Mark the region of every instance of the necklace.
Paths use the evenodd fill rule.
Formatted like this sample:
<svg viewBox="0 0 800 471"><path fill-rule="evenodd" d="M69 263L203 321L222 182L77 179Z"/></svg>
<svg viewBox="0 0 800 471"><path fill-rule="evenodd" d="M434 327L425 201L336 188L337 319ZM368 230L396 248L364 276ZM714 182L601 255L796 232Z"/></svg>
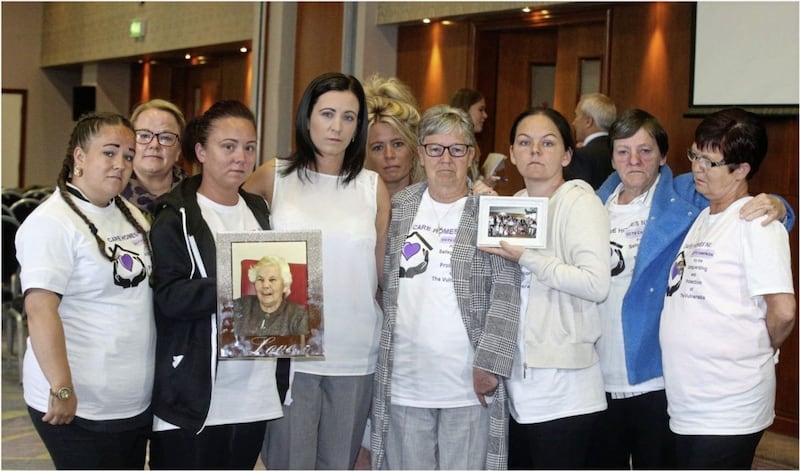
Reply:
<svg viewBox="0 0 800 471"><path fill-rule="evenodd" d="M457 203L462 199L460 198L453 202L448 204L444 203L438 203L442 205L447 204L448 208L445 212L441 218L436 208L436 203L428 192L428 195L430 206L436 220L437 224L435 231L437 235L441 236L442 230L442 220L446 221L452 210L456 207L461 206Z"/></svg>

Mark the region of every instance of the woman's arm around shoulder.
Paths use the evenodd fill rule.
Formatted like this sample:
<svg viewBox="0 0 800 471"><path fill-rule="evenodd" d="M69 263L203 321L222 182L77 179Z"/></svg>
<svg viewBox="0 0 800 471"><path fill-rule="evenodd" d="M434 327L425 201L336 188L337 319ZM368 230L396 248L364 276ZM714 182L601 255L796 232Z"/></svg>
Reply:
<svg viewBox="0 0 800 471"><path fill-rule="evenodd" d="M255 170L243 185L243 190L260 196L266 200L271 207L272 202L274 185L278 157L271 159L260 166Z"/></svg>
<svg viewBox="0 0 800 471"><path fill-rule="evenodd" d="M761 222L764 227L774 220L779 220L789 232L793 228L795 221L795 214L792 208L786 200L778 195L761 193L757 195L740 209L740 217L749 221L761 216L768 216ZM692 173L688 172L674 177L674 189L683 198L700 208L708 207L708 200L696 190Z"/></svg>

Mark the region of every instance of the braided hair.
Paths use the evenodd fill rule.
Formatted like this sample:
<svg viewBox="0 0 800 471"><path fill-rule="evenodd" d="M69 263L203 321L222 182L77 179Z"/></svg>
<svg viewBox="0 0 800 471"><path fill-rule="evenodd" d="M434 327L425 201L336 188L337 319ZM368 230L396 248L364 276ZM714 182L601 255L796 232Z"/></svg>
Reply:
<svg viewBox="0 0 800 471"><path fill-rule="evenodd" d="M76 147L87 149L91 140L97 135L104 126L123 126L133 131L133 127L128 119L118 114L112 113L97 112L84 115L77 122L70 137L62 167L58 177L57 184L62 197L68 206L86 223L96 242L101 253L110 261L114 261L113 255L109 254L104 241L98 234L97 227L77 206L67 188L67 183L71 181L75 165L74 156L74 151ZM153 254L147 232L132 214L120 195L116 195L113 200L126 219L142 236L148 253Z"/></svg>

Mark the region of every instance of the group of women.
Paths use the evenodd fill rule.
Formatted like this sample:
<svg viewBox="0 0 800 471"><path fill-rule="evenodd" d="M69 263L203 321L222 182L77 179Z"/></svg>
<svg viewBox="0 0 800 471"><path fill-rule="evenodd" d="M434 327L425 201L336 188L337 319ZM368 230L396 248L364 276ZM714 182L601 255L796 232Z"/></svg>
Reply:
<svg viewBox="0 0 800 471"><path fill-rule="evenodd" d="M254 115L243 103L222 100L188 123L171 103L155 99L136 108L131 120L99 112L80 118L69 141L56 192L22 224L17 241L30 335L23 378L29 413L57 468L143 468L148 440L151 469L205 468L252 469L260 452L267 469L350 469L355 464L369 415L372 419L371 448L374 469L456 469L626 467L742 467L771 420L774 383L773 355L792 329L795 310L786 232L775 220L788 214L783 202L767 196L747 197L747 182L766 155L766 134L757 118L740 110L724 110L703 120L689 154L694 176L673 178L666 163L667 136L656 119L640 109L624 113L610 129L615 172L597 193L585 182L563 178L575 147L568 121L554 109L536 108L520 113L509 132L510 155L526 184L517 195L549 198L546 249L527 249L503 242L499 248L476 248L480 195L493 191L470 172L479 156L475 136L487 115L440 104L420 115L411 91L398 80L372 77L363 85L352 76L328 72L310 82L297 108L294 154L256 166L257 140ZM322 230L323 297L325 304L325 361L279 360L217 361L216 236L220 231ZM181 157L202 170L190 178L176 168Z"/></svg>

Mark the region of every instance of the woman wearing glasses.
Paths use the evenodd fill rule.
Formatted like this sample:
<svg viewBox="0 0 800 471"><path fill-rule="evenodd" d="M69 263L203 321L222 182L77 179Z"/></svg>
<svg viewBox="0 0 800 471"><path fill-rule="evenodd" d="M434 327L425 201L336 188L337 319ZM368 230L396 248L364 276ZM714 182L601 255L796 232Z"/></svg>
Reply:
<svg viewBox="0 0 800 471"><path fill-rule="evenodd" d="M186 125L183 113L177 106L165 100L155 99L136 106L132 114L131 121L135 129L136 143L136 153L133 163L133 174L122 195L148 215L152 215L155 200L179 184L187 175L177 163L181 155L181 132Z"/></svg>
<svg viewBox="0 0 800 471"><path fill-rule="evenodd" d="M375 385L373 408L372 445L373 469L495 469L505 467L505 434L507 419L505 391L501 377L509 377L519 315L519 270L515 264L476 249L478 197L468 195L467 174L474 157L473 125L464 111L441 104L428 110L420 122L418 154L428 180L405 188L392 197L392 218L384 266L384 315Z"/></svg>
<svg viewBox="0 0 800 471"><path fill-rule="evenodd" d="M690 228L672 265L660 328L664 375L671 429L676 435L676 455L678 469L750 469L757 444L774 417L776 352L793 329L796 309L787 232L776 221L763 226L766 215L751 221L741 219L738 212L752 198L748 193L748 182L758 170L767 153L767 134L763 123L753 114L738 108L730 108L708 115L696 129L694 142L688 153L697 190L709 200L709 206L701 212Z"/></svg>
<svg viewBox="0 0 800 471"><path fill-rule="evenodd" d="M668 141L667 133L655 117L643 110L634 109L624 112L611 127L608 133L612 143L612 164L616 170L597 192L608 210L610 223L611 287L607 300L599 305L603 332L597 344L608 403L608 410L603 412L592 439L593 447L588 465L593 468L625 469L629 467L669 469L675 466L674 437L669 428L660 348L658 343L659 323L672 262L683 238L700 211L709 203L696 189L690 174L674 177L667 163ZM776 199L760 195L741 208L742 216L751 219L769 212L769 221L786 215L786 208Z"/></svg>

